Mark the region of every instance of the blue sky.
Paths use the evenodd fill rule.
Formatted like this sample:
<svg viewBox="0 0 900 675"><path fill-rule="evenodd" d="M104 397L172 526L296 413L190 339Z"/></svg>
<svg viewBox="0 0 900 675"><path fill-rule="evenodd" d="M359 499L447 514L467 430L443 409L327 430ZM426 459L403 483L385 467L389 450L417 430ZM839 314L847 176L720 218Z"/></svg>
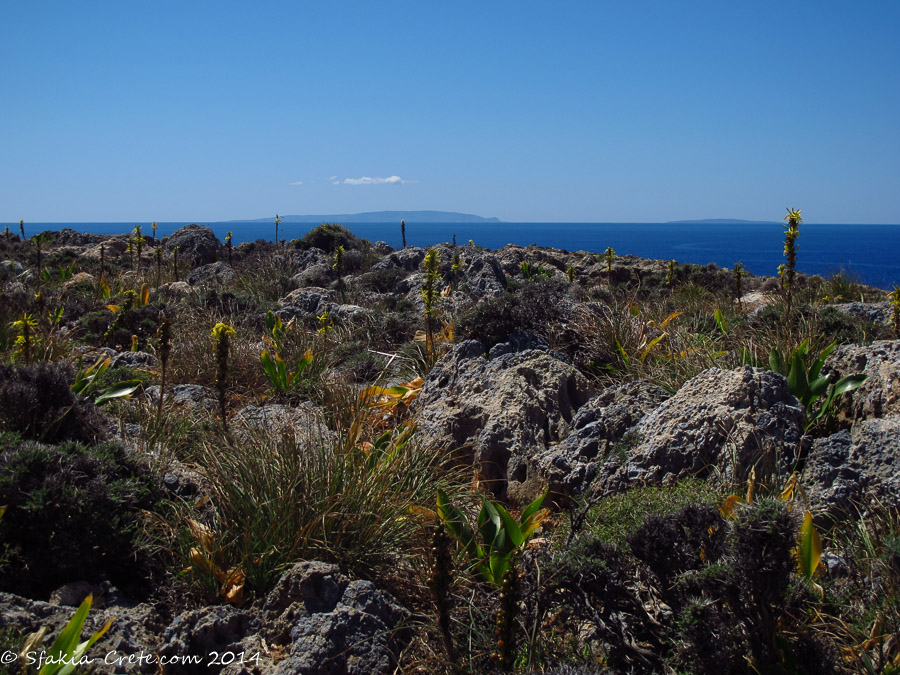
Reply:
<svg viewBox="0 0 900 675"><path fill-rule="evenodd" d="M900 223L900 4L897 0L792 2L405 2L88 2L0 2L0 89L3 93L0 174L0 222L207 221L289 214L418 209L455 210L510 220L640 222L721 217L779 220L787 205L802 208L809 222Z"/></svg>

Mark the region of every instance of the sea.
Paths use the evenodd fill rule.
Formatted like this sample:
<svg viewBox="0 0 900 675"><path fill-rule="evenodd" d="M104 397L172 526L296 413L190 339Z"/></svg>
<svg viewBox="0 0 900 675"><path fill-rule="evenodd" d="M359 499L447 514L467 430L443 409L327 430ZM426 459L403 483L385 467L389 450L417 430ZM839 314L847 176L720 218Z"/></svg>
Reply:
<svg viewBox="0 0 900 675"><path fill-rule="evenodd" d="M460 245L472 242L481 247L495 249L511 243L526 246L531 244L573 251L603 252L609 246L618 254L699 264L715 263L719 266L730 268L739 260L752 274L774 276L782 262L784 229L781 224L684 222L672 223L590 223L506 222L424 223L406 222L406 240L408 245L425 247L455 239ZM900 224L824 224L802 223L799 228L797 269L806 274L827 277L840 272L861 283L889 290L900 283ZM234 243L275 239L275 224L256 221L205 222L221 240L231 231ZM26 237L47 230L73 229L80 232L111 234L128 232L140 224L145 235L151 235L150 223L107 223L25 223ZM346 225L357 236L374 241L384 241L397 249L401 246L400 223L360 223ZM284 222L280 225L279 238L290 240L305 235L316 224ZM168 236L188 222L158 223L157 237ZM10 232L19 233L19 223L9 223Z"/></svg>

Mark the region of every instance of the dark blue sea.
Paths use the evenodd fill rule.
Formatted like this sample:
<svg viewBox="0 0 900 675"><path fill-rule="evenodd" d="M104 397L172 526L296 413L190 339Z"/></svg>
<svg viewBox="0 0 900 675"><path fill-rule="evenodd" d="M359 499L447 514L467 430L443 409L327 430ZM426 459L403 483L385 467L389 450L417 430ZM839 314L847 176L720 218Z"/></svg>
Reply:
<svg viewBox="0 0 900 675"><path fill-rule="evenodd" d="M738 260L754 275L776 275L778 266L783 262L783 228L780 224L638 223L408 223L406 227L407 245L423 246L451 241L455 233L458 245L472 240L479 246L494 249L510 243L522 245L534 244L576 251L602 252L610 246L619 254L700 264L713 263L730 268ZM900 225L828 224L804 224L800 225L798 269L804 273L828 276L842 269L863 283L886 289L900 284ZM232 230L234 243L275 238L274 223L233 221L207 223L221 240ZM136 223L26 223L26 235L67 227L83 232L110 234L131 231ZM400 223L353 223L346 226L358 236L374 241L381 240L397 248L401 243ZM280 238L300 238L315 225L307 223L281 223ZM157 236L167 236L186 223L159 223ZM150 235L150 223L140 223L145 234ZM18 223L10 224L10 232L18 233Z"/></svg>

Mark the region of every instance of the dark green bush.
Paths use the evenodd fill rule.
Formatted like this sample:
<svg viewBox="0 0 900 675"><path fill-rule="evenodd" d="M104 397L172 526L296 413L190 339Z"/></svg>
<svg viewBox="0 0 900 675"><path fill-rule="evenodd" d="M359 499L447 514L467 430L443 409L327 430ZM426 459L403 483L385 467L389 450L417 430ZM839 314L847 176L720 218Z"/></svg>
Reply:
<svg viewBox="0 0 900 675"><path fill-rule="evenodd" d="M513 291L478 303L461 315L456 324L457 335L462 339L476 339L483 343L487 349L506 340L511 333L524 330L529 330L546 336L549 328L565 320L565 309L568 305L565 282L547 279L524 284Z"/></svg>
<svg viewBox="0 0 900 675"><path fill-rule="evenodd" d="M343 246L347 250L358 250L363 248L363 240L358 239L354 234L341 225L337 224L323 224L309 231L304 237L292 242L295 247L301 249L318 248L330 254L339 246Z"/></svg>
<svg viewBox="0 0 900 675"><path fill-rule="evenodd" d="M103 437L103 418L93 405L76 397L69 388L73 378L72 368L66 364L39 363L27 366L0 365L0 430L16 432L27 438L49 442L72 440L87 442Z"/></svg>
<svg viewBox="0 0 900 675"><path fill-rule="evenodd" d="M133 592L148 582L152 566L150 560L136 545L140 510L151 508L158 498L156 483L145 468L116 444L106 443L95 446L69 443L51 446L23 440L17 434L1 433L0 438L0 503L8 506L0 525L0 589L29 597L45 599L51 591L64 583L83 580L96 583L107 579L121 589Z"/></svg>

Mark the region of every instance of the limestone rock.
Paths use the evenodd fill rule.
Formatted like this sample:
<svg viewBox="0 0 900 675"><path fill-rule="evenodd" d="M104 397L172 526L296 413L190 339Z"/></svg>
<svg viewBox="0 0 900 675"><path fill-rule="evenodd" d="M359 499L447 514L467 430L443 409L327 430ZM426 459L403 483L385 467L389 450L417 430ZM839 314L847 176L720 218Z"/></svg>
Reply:
<svg viewBox="0 0 900 675"><path fill-rule="evenodd" d="M729 483L745 481L751 468L759 462L777 469L785 467L799 449L802 435L802 405L789 393L786 378L772 371L745 367L730 371L714 368L704 371L683 385L677 393L640 421L633 429L639 438L637 445L620 467L599 479L605 491L622 491L631 486L644 484L669 485L688 477L717 478Z"/></svg>
<svg viewBox="0 0 900 675"><path fill-rule="evenodd" d="M228 285L236 279L236 274L233 268L225 262L220 261L198 267L192 271L187 277L187 283L194 286Z"/></svg>
<svg viewBox="0 0 900 675"><path fill-rule="evenodd" d="M464 459L474 463L480 478L491 491L500 496L507 494L518 500L524 500L539 488L527 486L533 459L544 452L554 443L567 435L576 412L593 394L587 380L571 366L538 349L506 353L493 359L485 358L483 344L470 340L456 345L432 370L426 379L415 406L420 438L456 452Z"/></svg>
<svg viewBox="0 0 900 675"><path fill-rule="evenodd" d="M670 396L666 391L645 381L636 381L608 388L581 407L571 422L572 431L562 442L550 448L538 458L536 464L541 475L545 477L552 492L567 495L579 494L596 476L599 460L616 461L619 457L610 457L610 453L623 439L628 431L646 415Z"/></svg>
<svg viewBox="0 0 900 675"><path fill-rule="evenodd" d="M858 508L865 508L871 495L893 510L900 505L900 476L896 473L900 462L900 416L859 420L850 431L844 430L825 438L818 439L814 442L807 459L803 479L815 513L831 516L851 514Z"/></svg>
<svg viewBox="0 0 900 675"><path fill-rule="evenodd" d="M842 414L851 421L895 415L900 415L900 340L876 341L869 346L843 345L837 347L828 358L822 370L823 374L833 373L832 380L836 381L839 377L864 372L869 377L858 389L843 396L839 408Z"/></svg>
<svg viewBox="0 0 900 675"><path fill-rule="evenodd" d="M211 264L219 258L222 251L222 245L210 228L196 224L192 224L180 228L167 239L165 247L167 254L171 255L175 247L179 247L179 260L189 261L193 267Z"/></svg>

